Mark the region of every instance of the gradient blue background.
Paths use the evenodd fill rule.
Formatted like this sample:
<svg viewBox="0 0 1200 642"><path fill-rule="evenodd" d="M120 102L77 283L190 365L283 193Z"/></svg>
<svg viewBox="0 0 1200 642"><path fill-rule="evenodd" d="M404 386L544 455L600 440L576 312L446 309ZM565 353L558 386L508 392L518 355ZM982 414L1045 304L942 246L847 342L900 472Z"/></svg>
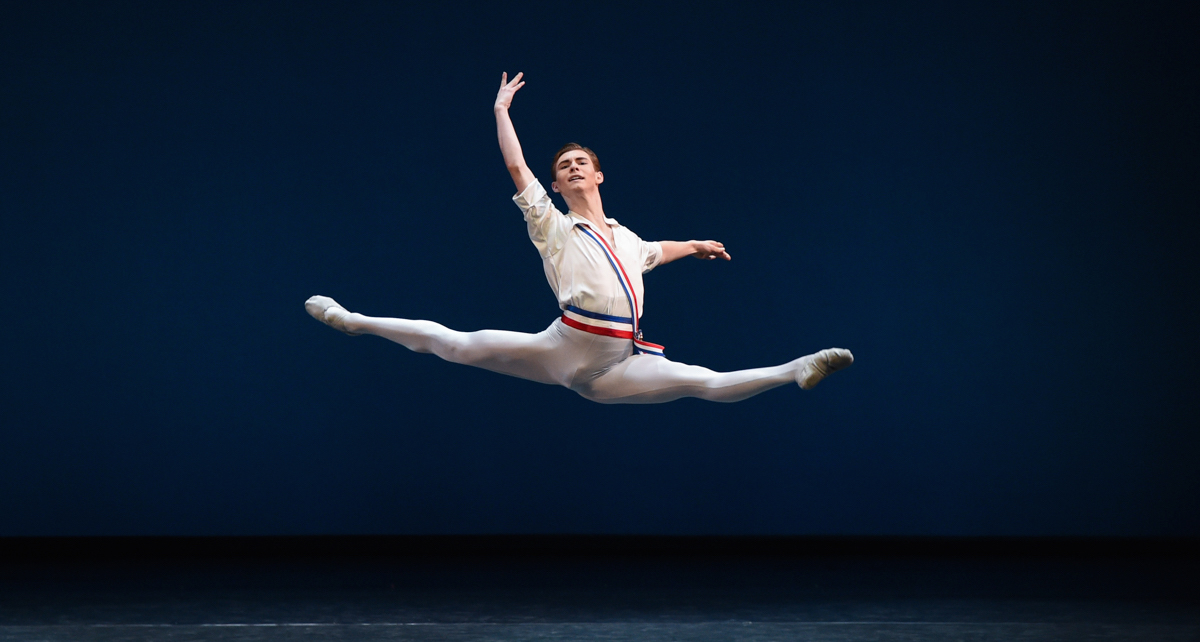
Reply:
<svg viewBox="0 0 1200 642"><path fill-rule="evenodd" d="M1196 388L1198 145L1197 15L1184 3L813 3L623 6L599 3L427 6L410 3L45 3L7 3L0 12L0 257L4 317L0 445L0 535L580 533L950 535L1200 535L1200 454ZM348 338L309 319L302 301L320 292L368 314L434 319L456 329L543 330L557 313L497 149L491 106L501 71L528 75L511 111L531 166L545 182L551 154L567 140L593 146L603 163L605 211L648 239L716 238L729 246L732 263L679 262L648 274L646 327L673 359L723 370L774 364L832 345L853 349L857 364L808 394L789 386L732 406L688 400L660 406L601 407L564 390L445 363L375 338Z"/></svg>

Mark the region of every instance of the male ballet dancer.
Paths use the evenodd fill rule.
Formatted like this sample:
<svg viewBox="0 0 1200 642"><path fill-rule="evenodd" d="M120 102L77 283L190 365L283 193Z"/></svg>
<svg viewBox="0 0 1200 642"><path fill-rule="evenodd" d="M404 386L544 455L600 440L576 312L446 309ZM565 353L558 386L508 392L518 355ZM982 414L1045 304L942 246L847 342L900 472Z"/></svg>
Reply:
<svg viewBox="0 0 1200 642"><path fill-rule="evenodd" d="M519 72L510 82L504 73L494 107L501 152L518 192L512 199L524 213L530 238L542 257L547 278L564 313L543 332L531 334L494 330L460 333L431 321L372 317L349 312L329 297L313 296L304 305L311 316L349 335L370 334L386 338L417 352L432 353L448 361L474 366L534 381L565 386L590 400L602 403L661 403L687 396L732 403L793 381L807 391L829 374L852 364L850 351L833 347L779 366L723 373L667 360L661 346L643 340L639 326L643 296L642 273L688 255L703 259L732 259L721 243L714 241L646 242L604 213L598 187L605 180L595 153L572 142L554 155L551 189L564 197L571 211L561 214L527 166L508 111L514 94L524 85Z"/></svg>

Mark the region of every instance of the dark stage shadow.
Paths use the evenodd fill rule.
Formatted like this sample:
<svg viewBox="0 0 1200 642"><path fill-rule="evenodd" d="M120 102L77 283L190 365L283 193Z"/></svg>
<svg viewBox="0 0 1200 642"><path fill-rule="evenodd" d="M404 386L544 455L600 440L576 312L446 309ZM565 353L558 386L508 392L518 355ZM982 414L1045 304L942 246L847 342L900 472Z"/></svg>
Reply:
<svg viewBox="0 0 1200 642"><path fill-rule="evenodd" d="M513 538L276 538L228 540L8 540L0 584L0 640L247 640L251 639L458 640L662 640L1194 640L1200 638L1200 568L1190 542L1001 541L642 538Z"/></svg>

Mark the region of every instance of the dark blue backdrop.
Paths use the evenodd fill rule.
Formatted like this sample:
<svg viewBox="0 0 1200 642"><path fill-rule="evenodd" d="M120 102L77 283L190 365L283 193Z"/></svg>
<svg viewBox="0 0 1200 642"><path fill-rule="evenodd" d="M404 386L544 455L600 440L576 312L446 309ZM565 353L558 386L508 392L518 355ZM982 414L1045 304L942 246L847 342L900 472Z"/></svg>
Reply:
<svg viewBox="0 0 1200 642"><path fill-rule="evenodd" d="M1200 535L1200 447L1196 404L1198 100L1196 18L1183 3L807 3L617 7L606 3L488 6L377 2L6 4L0 16L0 221L4 327L0 443L0 535L415 533L576 533L1002 535ZM732 406L686 400L663 406L601 407L564 390L444 363L374 338L347 338L312 321L301 306L309 294L324 293L368 314L434 319L456 329L542 330L558 311L516 207L495 140L492 104L501 70L528 74L511 112L532 168L545 181L551 153L570 139L594 147L603 162L605 210L648 239L718 238L731 249L732 263L679 262L648 274L646 325L672 358L724 370L773 364L835 344L855 350L857 365L808 394L789 386Z"/></svg>

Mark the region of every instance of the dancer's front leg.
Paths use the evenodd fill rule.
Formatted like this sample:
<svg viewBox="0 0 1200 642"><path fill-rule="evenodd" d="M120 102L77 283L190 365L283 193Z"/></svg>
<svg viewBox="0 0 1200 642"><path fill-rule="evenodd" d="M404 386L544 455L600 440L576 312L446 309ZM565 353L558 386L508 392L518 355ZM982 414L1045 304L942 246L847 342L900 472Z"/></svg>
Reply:
<svg viewBox="0 0 1200 642"><path fill-rule="evenodd" d="M834 348L821 351L779 366L722 373L705 368L671 361L657 356L637 355L625 360L578 390L585 397L598 402L635 404L662 403L685 397L694 397L717 402L736 402L789 383L798 383L802 389L810 389L826 376L851 364L854 358L848 350Z"/></svg>
<svg viewBox="0 0 1200 642"><path fill-rule="evenodd" d="M328 297L311 297L305 307L313 317L337 329L351 335L368 334L385 338L420 353L432 353L447 361L481 368L542 383L565 385L573 371L568 363L560 363L567 355L557 349L558 336L550 331L534 334L494 330L459 332L432 321L368 316L350 312Z"/></svg>

